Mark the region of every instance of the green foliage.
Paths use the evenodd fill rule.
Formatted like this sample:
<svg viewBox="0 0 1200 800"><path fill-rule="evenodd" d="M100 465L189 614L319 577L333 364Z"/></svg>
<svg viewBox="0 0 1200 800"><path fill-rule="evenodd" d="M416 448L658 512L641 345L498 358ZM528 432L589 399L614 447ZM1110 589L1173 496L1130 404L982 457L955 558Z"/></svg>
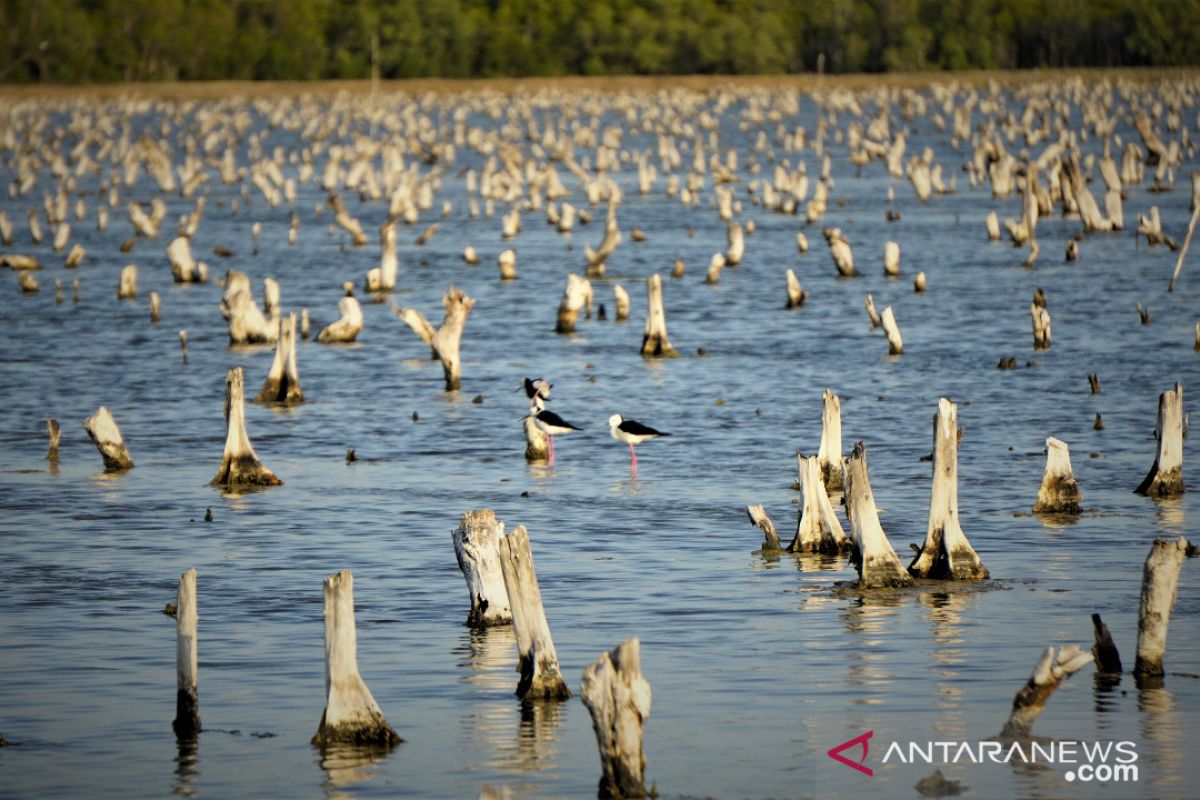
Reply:
<svg viewBox="0 0 1200 800"><path fill-rule="evenodd" d="M1186 65L1200 62L1200 0L0 0L0 82L85 82L176 79L278 79L369 78L374 65L382 78L636 74L761 74L803 72L858 72L1082 66Z"/></svg>

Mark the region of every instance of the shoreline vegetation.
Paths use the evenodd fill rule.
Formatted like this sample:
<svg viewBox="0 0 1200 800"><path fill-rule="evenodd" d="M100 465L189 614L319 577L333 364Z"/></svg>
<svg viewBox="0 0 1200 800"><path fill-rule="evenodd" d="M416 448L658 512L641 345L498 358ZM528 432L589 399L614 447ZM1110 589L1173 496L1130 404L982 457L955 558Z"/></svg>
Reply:
<svg viewBox="0 0 1200 800"><path fill-rule="evenodd" d="M837 74L1082 67L1172 66L1200 64L1200 0L705 0L379 0L13 0L0 5L0 82L102 84L120 81L399 79L424 77L473 78L578 75L680 75Z"/></svg>
<svg viewBox="0 0 1200 800"><path fill-rule="evenodd" d="M858 90L879 87L921 89L937 84L976 87L992 83L1010 86L1041 82L1060 82L1071 79L1152 82L1175 79L1200 78L1199 67L1135 67L903 72L877 74L865 73L834 75L801 74L785 75L738 75L578 76L505 78L418 78L383 80L311 80L134 81L91 84L28 84L0 83L0 98L75 98L118 99L128 97L159 99L205 100L232 97L267 97L396 94L493 92L511 94L553 90L608 92L682 89L705 92L730 87L757 87L769 90L816 91L838 89Z"/></svg>

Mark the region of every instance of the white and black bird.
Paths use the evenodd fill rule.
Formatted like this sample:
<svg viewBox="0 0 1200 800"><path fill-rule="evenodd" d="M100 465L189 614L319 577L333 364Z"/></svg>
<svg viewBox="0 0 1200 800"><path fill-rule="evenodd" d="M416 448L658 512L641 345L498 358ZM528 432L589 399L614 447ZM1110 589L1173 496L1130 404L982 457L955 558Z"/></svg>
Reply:
<svg viewBox="0 0 1200 800"><path fill-rule="evenodd" d="M619 414L614 414L609 419L610 430L613 439L629 444L631 459L631 470L636 474L637 461L634 446L643 442L657 437L671 435L633 420L626 420Z"/></svg>
<svg viewBox="0 0 1200 800"><path fill-rule="evenodd" d="M530 411L538 428L548 435L549 462L554 463L554 437L582 429L570 423L555 413L545 409L542 397L535 392L531 399L532 403Z"/></svg>
<svg viewBox="0 0 1200 800"><path fill-rule="evenodd" d="M535 398L539 398L543 400L548 400L553 385L543 378L533 379L526 377L523 382L523 387L526 394L531 403L532 408L535 404Z"/></svg>

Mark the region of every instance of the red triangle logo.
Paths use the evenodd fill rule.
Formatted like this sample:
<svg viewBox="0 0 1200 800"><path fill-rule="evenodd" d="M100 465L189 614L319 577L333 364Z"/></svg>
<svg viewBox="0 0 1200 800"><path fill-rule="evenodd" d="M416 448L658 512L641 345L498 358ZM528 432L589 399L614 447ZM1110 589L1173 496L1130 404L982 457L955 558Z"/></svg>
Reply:
<svg viewBox="0 0 1200 800"><path fill-rule="evenodd" d="M869 741L873 735L873 730L867 732L844 742L830 749L827 753L833 759L843 764L869 776L873 776L873 769L864 766L869 752ZM862 746L862 753L858 761L852 761L841 753L858 745Z"/></svg>

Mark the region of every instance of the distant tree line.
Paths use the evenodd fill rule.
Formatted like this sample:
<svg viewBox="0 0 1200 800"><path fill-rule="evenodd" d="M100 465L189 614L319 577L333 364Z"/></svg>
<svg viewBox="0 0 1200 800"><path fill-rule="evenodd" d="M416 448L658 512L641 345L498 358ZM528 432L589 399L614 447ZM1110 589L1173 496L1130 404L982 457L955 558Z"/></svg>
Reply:
<svg viewBox="0 0 1200 800"><path fill-rule="evenodd" d="M1079 66L1183 65L1200 63L1200 0L0 0L0 82L101 82L135 80L367 78L375 62L381 78L533 76L627 74L723 74L988 69Z"/></svg>

